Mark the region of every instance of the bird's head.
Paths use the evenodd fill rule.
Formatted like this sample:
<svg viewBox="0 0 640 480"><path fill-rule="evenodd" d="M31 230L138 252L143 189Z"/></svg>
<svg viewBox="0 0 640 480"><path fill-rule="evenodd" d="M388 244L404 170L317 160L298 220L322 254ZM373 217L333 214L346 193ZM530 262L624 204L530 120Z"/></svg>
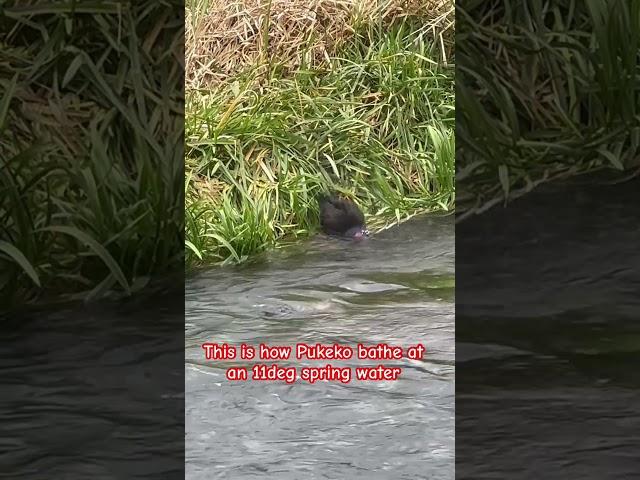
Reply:
<svg viewBox="0 0 640 480"><path fill-rule="evenodd" d="M359 227L354 227L350 229L346 232L345 236L352 238L355 240L362 240L368 237L369 237L369 231L363 226L357 226Z"/></svg>

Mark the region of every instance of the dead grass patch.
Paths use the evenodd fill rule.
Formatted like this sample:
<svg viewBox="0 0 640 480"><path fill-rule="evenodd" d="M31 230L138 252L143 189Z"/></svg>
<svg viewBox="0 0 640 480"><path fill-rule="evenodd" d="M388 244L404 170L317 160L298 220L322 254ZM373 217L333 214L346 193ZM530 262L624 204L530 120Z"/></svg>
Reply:
<svg viewBox="0 0 640 480"><path fill-rule="evenodd" d="M315 68L325 65L345 39L350 37L359 26L380 22L387 24L402 17L412 16L423 19L445 62L452 55L454 20L454 0L389 0L382 2L374 0L238 0L229 2L220 0L195 0L186 10L186 84L188 89L206 88L224 81L249 67L263 65L266 73L275 63L289 72L302 67Z"/></svg>

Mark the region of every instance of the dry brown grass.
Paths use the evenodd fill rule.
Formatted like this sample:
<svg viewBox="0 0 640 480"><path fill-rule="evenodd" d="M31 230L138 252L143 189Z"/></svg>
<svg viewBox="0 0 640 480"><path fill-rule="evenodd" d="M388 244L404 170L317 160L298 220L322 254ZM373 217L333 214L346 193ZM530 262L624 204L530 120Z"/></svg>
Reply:
<svg viewBox="0 0 640 480"><path fill-rule="evenodd" d="M381 21L388 22L403 16L416 16L424 19L445 60L450 54L452 46L454 18L454 0L335 0L238 0L234 1L214 0L205 5L205 0L195 0L186 13L186 84L188 89L197 89L215 85L251 66L266 65L274 61L292 71L300 66L319 67L325 63L344 39L349 37L359 25Z"/></svg>

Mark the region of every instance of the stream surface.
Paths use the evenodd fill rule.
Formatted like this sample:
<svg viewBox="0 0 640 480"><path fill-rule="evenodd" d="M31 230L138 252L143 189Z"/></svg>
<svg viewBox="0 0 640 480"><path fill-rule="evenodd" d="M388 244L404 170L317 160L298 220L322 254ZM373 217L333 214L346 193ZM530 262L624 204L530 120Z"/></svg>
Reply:
<svg viewBox="0 0 640 480"><path fill-rule="evenodd" d="M156 479L184 479L184 360L183 341L184 310L182 289L171 285L154 292L119 301L106 301L85 305L72 302L26 309L20 312L0 313L0 425L0 478L45 480L58 478L71 480ZM181 276L171 283L181 285Z"/></svg>
<svg viewBox="0 0 640 480"><path fill-rule="evenodd" d="M186 476L188 480L211 479L412 479L454 479L455 429L454 218L426 216L372 236L368 241L359 243L318 236L307 242L270 252L257 264L204 271L186 281L186 328ZM407 347L421 343L427 349L423 359L318 361L302 359L276 362L284 367L321 367L325 365L358 367L384 365L403 368L398 381L319 381L312 384L300 379L292 383L251 380L251 367L257 363L275 363L256 360L206 360L202 346L204 342L251 345L339 344L348 346L385 344ZM228 366L243 366L249 368L249 381L231 382L224 377Z"/></svg>
<svg viewBox="0 0 640 480"><path fill-rule="evenodd" d="M548 185L503 208L497 208L457 225L456 412L456 478L465 479L625 479L640 478L640 220L640 183L636 180L617 185L605 185L579 179L571 182Z"/></svg>

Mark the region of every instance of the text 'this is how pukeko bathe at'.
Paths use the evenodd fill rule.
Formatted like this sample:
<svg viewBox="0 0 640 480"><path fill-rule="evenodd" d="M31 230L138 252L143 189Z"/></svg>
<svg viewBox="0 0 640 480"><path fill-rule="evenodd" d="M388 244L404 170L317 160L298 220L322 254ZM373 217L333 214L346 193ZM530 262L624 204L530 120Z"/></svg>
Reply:
<svg viewBox="0 0 640 480"><path fill-rule="evenodd" d="M341 197L334 193L324 194L319 196L320 216L320 221L322 229L326 234L336 236L358 239L362 239L368 236L369 232L366 228L364 215L355 203L349 199Z"/></svg>

